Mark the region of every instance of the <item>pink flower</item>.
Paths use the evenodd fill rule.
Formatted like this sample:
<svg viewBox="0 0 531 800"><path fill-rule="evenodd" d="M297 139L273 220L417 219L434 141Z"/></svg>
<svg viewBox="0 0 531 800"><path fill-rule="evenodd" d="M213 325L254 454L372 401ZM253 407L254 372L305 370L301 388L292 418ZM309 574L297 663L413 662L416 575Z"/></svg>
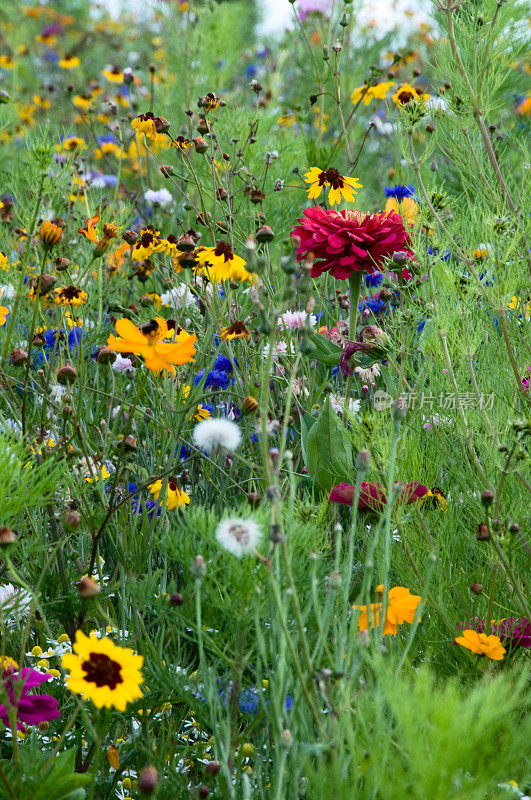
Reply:
<svg viewBox="0 0 531 800"><path fill-rule="evenodd" d="M304 209L304 218L298 219L299 225L294 227L291 234L294 239L299 241L297 249L297 259L301 260L311 255L315 260L311 272L311 277L317 277L327 270L337 279L348 279L353 272L361 271L371 273L382 269L384 259L392 256L394 252L408 246L409 236L399 215L394 212L378 214L364 214L349 209L337 212L316 206Z"/></svg>
<svg viewBox="0 0 531 800"><path fill-rule="evenodd" d="M328 20L330 17L330 13L332 4L332 0L298 0L297 8L301 21L304 21L309 14L313 12L317 12L323 14Z"/></svg>
<svg viewBox="0 0 531 800"><path fill-rule="evenodd" d="M360 495L358 503L358 510L367 510L375 512L379 512L383 511L386 505L386 492L384 487L377 483L372 483L362 482ZM417 482L414 482L404 485L398 497L398 502L401 503L411 504L425 495L428 491L427 487L422 485ZM354 498L356 487L346 483L342 483L332 488L329 498L329 502L334 502L342 504L352 505ZM395 487L400 484L395 483Z"/></svg>
<svg viewBox="0 0 531 800"><path fill-rule="evenodd" d="M30 695L28 691L53 678L50 674L43 674L31 668L22 668L18 674L12 669L4 670L1 677L3 683L4 691L7 692L10 704L16 708L17 729L24 730L23 722L32 725L37 725L41 722L60 717L56 699L48 695ZM10 724L7 710L4 705L0 704L0 718L7 728Z"/></svg>

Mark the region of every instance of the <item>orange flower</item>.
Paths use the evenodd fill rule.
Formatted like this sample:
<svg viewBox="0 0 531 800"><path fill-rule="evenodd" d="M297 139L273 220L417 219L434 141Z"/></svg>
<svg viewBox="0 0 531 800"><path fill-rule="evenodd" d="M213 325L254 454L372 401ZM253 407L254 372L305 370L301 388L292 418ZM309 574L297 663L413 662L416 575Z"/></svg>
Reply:
<svg viewBox="0 0 531 800"><path fill-rule="evenodd" d="M158 317L138 328L128 319L121 319L116 321L116 329L120 338L113 335L109 336L107 344L110 349L122 353L131 353L144 357L146 367L156 373L164 369L175 375L175 365L180 365L194 361L196 336L181 330L176 334L173 342L164 342L171 335L167 323L163 318Z"/></svg>
<svg viewBox="0 0 531 800"><path fill-rule="evenodd" d="M421 600L420 596L411 594L408 588L397 586L389 590L386 617L383 633L384 636L389 634L396 635L399 626L405 622L413 623L417 607ZM359 631L366 630L369 626L369 615L371 628L379 627L380 621L380 614L384 603L380 602L369 605L370 614L367 610L367 606L353 606L361 612L358 622ZM381 598L383 594L383 585L378 585L377 591Z"/></svg>
<svg viewBox="0 0 531 800"><path fill-rule="evenodd" d="M488 635L469 629L463 631L462 636L456 638L455 642L480 656L485 656L492 660L501 661L506 651L502 645L499 637L495 635Z"/></svg>
<svg viewBox="0 0 531 800"><path fill-rule="evenodd" d="M87 228L79 228L78 232L83 234L86 238L96 244L94 251L94 257L101 257L107 250L112 239L117 238L119 228L113 223L105 223L103 226L103 234L99 239L95 229L96 224L101 220L98 214L88 220Z"/></svg>

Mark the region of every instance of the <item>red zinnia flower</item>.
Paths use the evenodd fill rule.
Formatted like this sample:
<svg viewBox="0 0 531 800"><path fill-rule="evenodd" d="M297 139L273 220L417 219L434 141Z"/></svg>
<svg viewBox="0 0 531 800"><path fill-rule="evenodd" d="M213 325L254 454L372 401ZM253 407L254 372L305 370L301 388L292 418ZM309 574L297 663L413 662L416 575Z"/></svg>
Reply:
<svg viewBox="0 0 531 800"><path fill-rule="evenodd" d="M297 259L301 260L311 254L315 260L311 273L311 277L317 277L327 270L337 279L348 279L352 273L362 271L370 274L381 268L384 259L392 256L394 252L402 249L409 244L409 236L404 226L402 218L394 212L375 214L364 214L349 209L341 211L327 210L317 206L304 209L304 218L298 220L299 224L293 228L291 236L300 240L297 250Z"/></svg>
<svg viewBox="0 0 531 800"><path fill-rule="evenodd" d="M377 483L372 483L362 482L358 505L358 509L372 511L376 513L383 511L386 505L386 495L385 488ZM354 498L356 487L346 483L342 483L332 488L329 498L329 502L334 502L342 504L352 505ZM398 502L409 504L414 502L422 497L427 493L428 489L424 486L415 481L404 486L398 497Z"/></svg>

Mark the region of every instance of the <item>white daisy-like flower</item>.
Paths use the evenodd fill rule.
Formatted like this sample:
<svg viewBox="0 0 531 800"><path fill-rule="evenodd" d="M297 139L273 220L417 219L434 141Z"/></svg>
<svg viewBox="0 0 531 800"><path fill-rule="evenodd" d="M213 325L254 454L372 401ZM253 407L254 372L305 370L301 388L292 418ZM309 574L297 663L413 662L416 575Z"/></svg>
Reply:
<svg viewBox="0 0 531 800"><path fill-rule="evenodd" d="M238 558L254 552L260 540L262 535L260 527L251 519L230 518L221 521L218 526L216 532L216 538L222 547Z"/></svg>
<svg viewBox="0 0 531 800"><path fill-rule="evenodd" d="M231 451L236 450L240 443L242 438L241 431L238 425L228 419L214 418L201 421L195 427L192 434L194 442L198 448L209 452L224 449Z"/></svg>
<svg viewBox="0 0 531 800"><path fill-rule="evenodd" d="M156 191L149 189L144 193L144 197L147 202L153 205L158 205L164 207L173 201L173 197L169 191L165 188Z"/></svg>

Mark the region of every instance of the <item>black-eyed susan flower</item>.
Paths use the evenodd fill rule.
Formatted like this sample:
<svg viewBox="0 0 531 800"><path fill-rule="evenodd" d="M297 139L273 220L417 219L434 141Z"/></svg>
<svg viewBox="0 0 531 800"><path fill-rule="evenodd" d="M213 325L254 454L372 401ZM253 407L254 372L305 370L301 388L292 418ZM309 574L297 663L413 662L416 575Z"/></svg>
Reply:
<svg viewBox="0 0 531 800"><path fill-rule="evenodd" d="M385 98L390 87L396 84L392 81L387 82L383 82L370 86L364 85L355 89L350 96L351 101L355 105L362 100L367 107L373 99L385 99Z"/></svg>
<svg viewBox="0 0 531 800"><path fill-rule="evenodd" d="M179 331L172 342L163 341L172 335L164 318L158 317L138 328L129 319L121 319L116 321L116 328L119 338L113 335L109 336L107 344L110 349L122 353L132 353L144 357L146 367L157 374L163 369L175 375L175 365L180 365L194 361L196 335L189 334L183 330Z"/></svg>
<svg viewBox="0 0 531 800"><path fill-rule="evenodd" d="M407 82L399 86L392 98L394 103L399 107L405 106L409 103L419 103L428 100L430 96L427 94L423 94Z"/></svg>
<svg viewBox="0 0 531 800"><path fill-rule="evenodd" d="M14 65L13 57L10 55L6 54L2 54L1 56L0 54L0 67L2 67L6 69L12 69Z"/></svg>
<svg viewBox="0 0 531 800"><path fill-rule="evenodd" d="M148 227L141 230L140 236L133 246L131 253L131 258L136 261L141 261L148 258L160 249L162 249L161 245L160 232L156 230L151 226Z"/></svg>
<svg viewBox="0 0 531 800"><path fill-rule="evenodd" d="M82 109L86 109L90 108L93 104L93 99L92 95L88 94L74 95L72 102L78 108Z"/></svg>
<svg viewBox="0 0 531 800"><path fill-rule="evenodd" d="M223 341L226 341L234 339L250 339L250 332L243 321L236 321L229 326L221 328L220 337Z"/></svg>
<svg viewBox="0 0 531 800"><path fill-rule="evenodd" d="M85 303L88 297L87 293L83 290L70 284L69 286L65 286L59 287L53 290L53 297L55 304L63 306L71 306L76 307Z"/></svg>
<svg viewBox="0 0 531 800"><path fill-rule="evenodd" d="M167 484L166 506L169 511L179 507L188 505L190 502L190 496L180 488L175 477L169 476ZM155 500L158 500L162 490L163 483L160 479L147 487ZM162 506L162 500L160 504Z"/></svg>
<svg viewBox="0 0 531 800"><path fill-rule="evenodd" d="M71 69L76 67L80 65L80 58L71 54L67 54L58 61L59 68L67 69Z"/></svg>
<svg viewBox="0 0 531 800"><path fill-rule="evenodd" d="M193 415L193 419L197 421L202 421L202 420L211 418L212 416L210 409L202 404L198 404L195 412Z"/></svg>
<svg viewBox="0 0 531 800"><path fill-rule="evenodd" d="M1 251L0 252L0 269L6 271L9 269L8 264L8 259L6 255Z"/></svg>
<svg viewBox="0 0 531 800"><path fill-rule="evenodd" d="M103 69L101 74L110 82L119 84L123 83L123 72L120 68L116 66L112 66L110 69L108 68Z"/></svg>
<svg viewBox="0 0 531 800"><path fill-rule="evenodd" d="M201 247L196 250L196 258L198 265L195 272L205 274L212 282L221 282L225 280L252 280L252 276L245 268L246 263L244 259L234 253L230 244L223 242L218 242L215 247Z"/></svg>
<svg viewBox="0 0 531 800"><path fill-rule="evenodd" d="M141 686L143 682L142 670L143 657L134 653L132 649L117 646L108 638L87 637L78 629L72 653L65 653L62 658L62 666L69 671L67 685L71 692L81 694L83 698L90 699L97 708L115 708L120 711L124 711L128 703L142 697Z"/></svg>
<svg viewBox="0 0 531 800"><path fill-rule="evenodd" d="M319 197L325 187L330 187L328 198L330 205L339 204L344 199L349 202L353 202L358 189L363 188L357 178L352 178L343 176L334 168L329 168L324 171L317 167L312 167L309 172L305 174L305 182L309 184L308 195L309 199L315 199Z"/></svg>
<svg viewBox="0 0 531 800"><path fill-rule="evenodd" d="M83 149L86 149L87 146L85 141L82 137L74 136L69 136L64 138L60 144L56 146L56 149L71 152Z"/></svg>
<svg viewBox="0 0 531 800"><path fill-rule="evenodd" d="M183 151L193 147L194 143L193 141L181 135L180 135L175 138L171 140L170 147L176 148Z"/></svg>

